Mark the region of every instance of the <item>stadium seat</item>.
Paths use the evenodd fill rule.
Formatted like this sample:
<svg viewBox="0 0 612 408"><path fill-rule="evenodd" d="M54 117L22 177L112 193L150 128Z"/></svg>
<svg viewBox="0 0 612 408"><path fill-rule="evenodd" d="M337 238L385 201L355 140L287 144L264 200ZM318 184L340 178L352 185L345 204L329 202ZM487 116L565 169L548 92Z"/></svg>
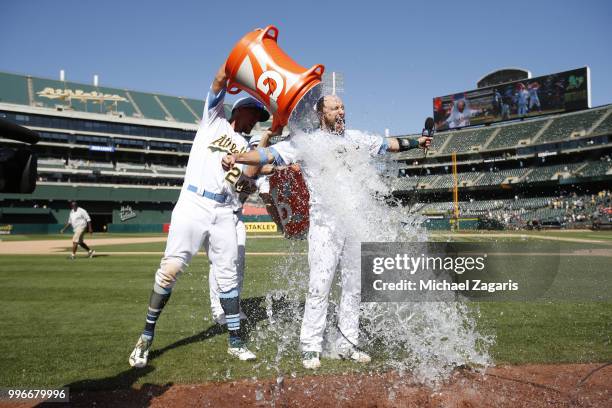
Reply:
<svg viewBox="0 0 612 408"><path fill-rule="evenodd" d="M581 132L587 132L593 125L608 109L595 109L593 110L582 111L578 113L559 116L554 118L551 124L537 140L537 143L549 142L562 140L570 138L574 133Z"/></svg>
<svg viewBox="0 0 612 408"><path fill-rule="evenodd" d="M501 126L501 130L487 146L487 150L492 149L496 149L517 146L521 140L531 140L545 124L547 120L537 120L535 121L530 121L523 123L515 123Z"/></svg>
<svg viewBox="0 0 612 408"><path fill-rule="evenodd" d="M484 129L468 130L463 130L452 132L448 143L445 147L443 153L461 152L465 152L477 150L481 150L489 138L493 133L495 129L489 128Z"/></svg>

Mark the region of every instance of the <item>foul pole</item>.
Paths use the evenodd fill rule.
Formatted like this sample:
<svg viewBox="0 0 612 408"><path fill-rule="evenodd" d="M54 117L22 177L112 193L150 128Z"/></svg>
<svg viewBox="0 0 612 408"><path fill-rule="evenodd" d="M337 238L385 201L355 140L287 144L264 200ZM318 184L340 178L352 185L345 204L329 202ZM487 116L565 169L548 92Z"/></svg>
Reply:
<svg viewBox="0 0 612 408"><path fill-rule="evenodd" d="M452 152L452 163L453 185L453 197L454 209L453 214L455 229L459 230L459 218L458 195L458 186L457 165L456 152Z"/></svg>

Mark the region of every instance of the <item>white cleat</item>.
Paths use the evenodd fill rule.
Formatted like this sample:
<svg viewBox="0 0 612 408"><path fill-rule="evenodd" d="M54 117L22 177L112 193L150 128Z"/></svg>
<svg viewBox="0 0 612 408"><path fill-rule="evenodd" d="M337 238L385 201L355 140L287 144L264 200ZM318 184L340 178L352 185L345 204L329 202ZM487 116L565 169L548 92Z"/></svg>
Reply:
<svg viewBox="0 0 612 408"><path fill-rule="evenodd" d="M136 345L129 358L129 362L130 366L137 368L142 368L147 365L149 352L152 344L152 340L145 340L140 337Z"/></svg>
<svg viewBox="0 0 612 408"><path fill-rule="evenodd" d="M320 368L321 365L318 352L308 351L302 353L302 361L304 368L309 369L316 369Z"/></svg>
<svg viewBox="0 0 612 408"><path fill-rule="evenodd" d="M74 254L70 254L69 259L71 260L75 260L75 255Z"/></svg>
<svg viewBox="0 0 612 408"><path fill-rule="evenodd" d="M243 344L242 346L234 347L229 346L227 352L231 355L238 358L239 360L244 361L251 361L256 360L256 355L245 347Z"/></svg>
<svg viewBox="0 0 612 408"><path fill-rule="evenodd" d="M95 250L89 250L88 252L88 256L89 258L93 258L95 254Z"/></svg>
<svg viewBox="0 0 612 408"><path fill-rule="evenodd" d="M339 356L343 359L351 360L360 363L367 363L371 362L371 357L366 353L362 351L358 350L353 347L345 349L338 352Z"/></svg>

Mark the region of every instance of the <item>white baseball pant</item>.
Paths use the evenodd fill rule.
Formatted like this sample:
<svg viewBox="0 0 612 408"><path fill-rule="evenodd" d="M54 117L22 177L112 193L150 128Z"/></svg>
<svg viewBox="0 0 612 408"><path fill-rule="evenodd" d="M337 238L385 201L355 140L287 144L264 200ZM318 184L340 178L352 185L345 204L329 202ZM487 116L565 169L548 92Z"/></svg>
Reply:
<svg viewBox="0 0 612 408"><path fill-rule="evenodd" d="M309 351L322 352L323 336L325 328L330 289L337 267L340 266L341 280L341 297L338 318L338 327L342 333L337 340L337 347L346 347L352 344L357 346L358 338L360 298L361 285L360 270L360 249L359 242L349 241L343 232L338 230L333 224L318 222L312 216L308 235L309 249L308 258L310 271L309 280L309 290L306 298L304 315L301 328L300 340L302 351Z"/></svg>
<svg viewBox="0 0 612 408"><path fill-rule="evenodd" d="M236 218L237 250L237 259L236 266L237 272L239 293L241 293L244 279L246 243L246 227L239 214ZM212 314L214 319L215 319L224 314L219 297L219 288L212 266L209 273L209 291Z"/></svg>
<svg viewBox="0 0 612 408"><path fill-rule="evenodd" d="M156 273L155 280L158 285L164 288L172 288L180 274L203 245L211 264L210 270L220 290L226 292L238 287L239 283L236 267L237 252L236 218L231 207L219 204L214 201L189 191L183 191L172 213L171 223L164 256Z"/></svg>

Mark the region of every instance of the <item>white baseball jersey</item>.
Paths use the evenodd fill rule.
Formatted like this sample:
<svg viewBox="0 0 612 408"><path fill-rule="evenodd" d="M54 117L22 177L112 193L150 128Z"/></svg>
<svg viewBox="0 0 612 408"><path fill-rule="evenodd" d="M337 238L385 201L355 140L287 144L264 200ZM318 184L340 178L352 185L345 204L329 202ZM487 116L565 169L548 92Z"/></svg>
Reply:
<svg viewBox="0 0 612 408"><path fill-rule="evenodd" d="M319 161L310 159L306 160L302 157L304 153L296 144L292 137L270 147L281 159L281 164L300 163L304 177L309 190L310 200L310 214L314 216L319 215L323 210L321 196L322 192L313 187L313 181L319 177L337 177L337 174L328 174L329 170L326 165L326 158L321 157ZM317 142L329 145L330 150L334 160L342 160L343 153L348 149L355 149L366 148L370 156L386 153L388 147L388 143L385 137L347 130L343 136L330 134L322 131L316 132L310 137Z"/></svg>
<svg viewBox="0 0 612 408"><path fill-rule="evenodd" d="M74 230L86 227L88 222L91 222L91 219L86 210L80 207L75 210L71 210L69 215L68 222Z"/></svg>
<svg viewBox="0 0 612 408"><path fill-rule="evenodd" d="M360 197L355 195L360 190L365 194L370 194L370 189L361 187L369 183L368 178L376 179L360 172L373 167L364 164L371 161L371 157L386 152L388 145L384 137L346 130L344 137L323 132L316 132L312 135L302 136L275 144L270 149L280 164L299 162L310 194L310 218L308 238L309 285L300 334L301 351L322 351L323 337L325 327L330 290L334 275L340 263L342 293L338 313L338 325L344 336L354 344L358 343L360 278L358 235L353 234L354 229L347 230L348 223L343 221L342 216L354 217L359 211ZM339 336L337 346L347 346ZM350 195L351 200L337 198ZM350 189L353 194L347 195L346 189Z"/></svg>
<svg viewBox="0 0 612 408"><path fill-rule="evenodd" d="M200 195L205 191L212 193L227 195L226 205L232 206L238 200L235 185L242 173L242 166L236 166L226 173L220 165L222 158L229 153L241 153L247 151L247 142L243 136L235 132L225 116L224 105L225 88L217 95L209 91L205 104L203 118L194 140L187 165L182 192L186 194L194 194L190 191L190 186L194 186Z"/></svg>

